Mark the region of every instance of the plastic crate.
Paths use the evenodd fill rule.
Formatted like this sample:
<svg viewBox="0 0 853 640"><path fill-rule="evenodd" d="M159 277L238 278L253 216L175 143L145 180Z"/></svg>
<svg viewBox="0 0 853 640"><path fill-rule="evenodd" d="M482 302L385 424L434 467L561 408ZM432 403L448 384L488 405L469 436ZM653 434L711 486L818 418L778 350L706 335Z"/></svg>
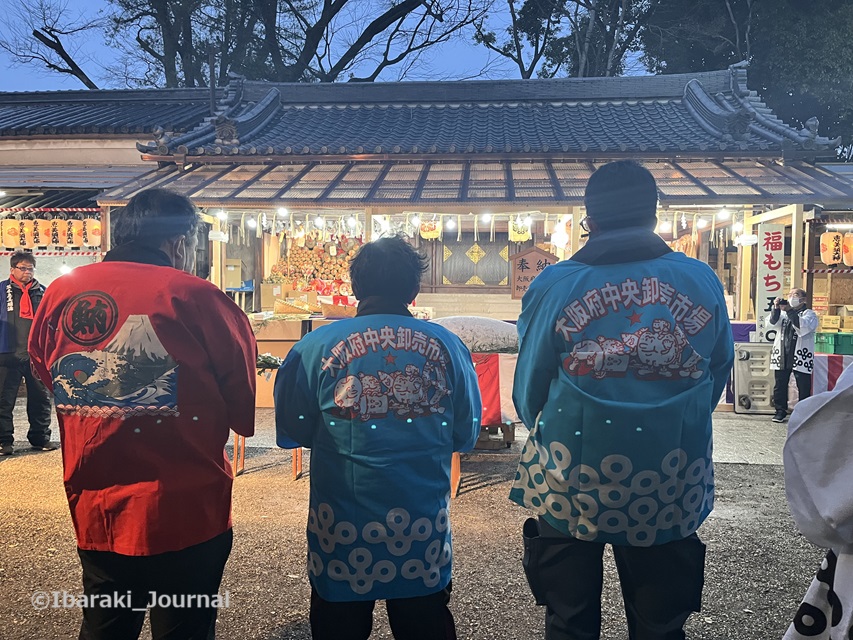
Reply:
<svg viewBox="0 0 853 640"><path fill-rule="evenodd" d="M815 334L815 353L833 354L838 352L835 351L838 332L819 332Z"/></svg>
<svg viewBox="0 0 853 640"><path fill-rule="evenodd" d="M837 333L834 350L834 354L847 355L853 355L853 333Z"/></svg>

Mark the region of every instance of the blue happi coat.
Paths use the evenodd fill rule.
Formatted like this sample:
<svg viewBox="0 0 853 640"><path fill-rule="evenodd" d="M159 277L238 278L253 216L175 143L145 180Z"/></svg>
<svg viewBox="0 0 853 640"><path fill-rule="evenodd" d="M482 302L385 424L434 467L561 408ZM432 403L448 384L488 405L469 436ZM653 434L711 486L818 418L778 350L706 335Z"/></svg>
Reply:
<svg viewBox="0 0 853 640"><path fill-rule="evenodd" d="M472 449L480 430L481 400L470 353L457 337L439 325L409 317L383 313L338 321L308 334L293 347L278 373L274 390L278 444L285 447L297 444L311 448L308 570L311 583L324 600L345 601L418 597L446 588L451 576L451 531L448 517L451 453Z"/></svg>
<svg viewBox="0 0 853 640"><path fill-rule="evenodd" d="M667 253L656 258L622 264L584 264L570 260L546 268L526 292L518 328L521 343L512 397L520 416L530 431L510 496L512 500L534 510L552 526L578 539L631 546L658 545L693 534L712 509L714 494L711 414L721 395L733 360L733 343L721 284L710 267L681 253Z"/></svg>

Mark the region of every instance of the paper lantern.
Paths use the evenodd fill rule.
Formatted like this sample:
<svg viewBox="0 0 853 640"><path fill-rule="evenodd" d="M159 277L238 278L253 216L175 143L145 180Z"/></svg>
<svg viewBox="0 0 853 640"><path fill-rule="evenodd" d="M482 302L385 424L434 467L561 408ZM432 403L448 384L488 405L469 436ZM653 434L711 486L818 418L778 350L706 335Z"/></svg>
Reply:
<svg viewBox="0 0 853 640"><path fill-rule="evenodd" d="M45 217L35 219L33 222L33 244L37 247L45 247L51 244L51 220L45 216Z"/></svg>
<svg viewBox="0 0 853 640"><path fill-rule="evenodd" d="M66 247L73 248L80 248L83 244L83 230L84 224L83 220L77 219L72 219L67 221L66 238Z"/></svg>
<svg viewBox="0 0 853 640"><path fill-rule="evenodd" d="M99 218L92 217L88 217L83 220L83 225L82 244L87 247L101 247L101 222Z"/></svg>
<svg viewBox="0 0 853 640"><path fill-rule="evenodd" d="M842 263L842 256L843 238L841 234L837 232L826 232L820 235L820 253L821 261L827 265L836 265Z"/></svg>
<svg viewBox="0 0 853 640"><path fill-rule="evenodd" d="M2 233L2 242L4 248L14 250L19 248L20 244L20 221L16 219L4 219L0 224L0 233Z"/></svg>
<svg viewBox="0 0 853 640"><path fill-rule="evenodd" d="M60 218L53 218L50 222L49 238L46 244L59 248L64 247L67 241L67 221Z"/></svg>
<svg viewBox="0 0 853 640"><path fill-rule="evenodd" d="M30 219L21 219L19 226L19 248L33 249L34 244L33 233L34 221Z"/></svg>
<svg viewBox="0 0 853 640"><path fill-rule="evenodd" d="M434 221L426 221L421 223L420 228L420 234L423 239L430 240L435 240L439 238L441 233L440 223Z"/></svg>
<svg viewBox="0 0 853 640"><path fill-rule="evenodd" d="M853 232L849 232L844 235L843 242L843 263L847 266L853 266Z"/></svg>
<svg viewBox="0 0 853 640"><path fill-rule="evenodd" d="M509 242L524 242L531 239L532 237L530 226L519 220L511 220L509 223Z"/></svg>

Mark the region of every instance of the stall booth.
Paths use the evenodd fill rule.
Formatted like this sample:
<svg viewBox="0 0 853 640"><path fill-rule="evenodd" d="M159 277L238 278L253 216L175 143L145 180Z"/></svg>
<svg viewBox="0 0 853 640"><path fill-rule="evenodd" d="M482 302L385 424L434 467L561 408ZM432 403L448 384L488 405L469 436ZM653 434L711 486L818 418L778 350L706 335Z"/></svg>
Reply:
<svg viewBox="0 0 853 640"><path fill-rule="evenodd" d="M620 158L635 158L655 174L660 194L658 233L674 247L709 263L719 275L731 303L731 319L749 322L751 256L749 240L756 225L788 206L792 224L802 224L805 208L815 202L845 206L853 201L853 184L814 163L817 158L832 154L836 141L819 136L813 126L799 130L780 121L747 86L747 67L739 65L718 72L652 77L443 82L304 84L271 84L233 78L219 103L218 116L183 135L138 144L145 160L160 165L156 171L102 195L98 202L105 207L121 206L142 188L161 186L189 197L217 223L211 231L212 277L256 318L259 342L281 354L310 328L311 317L344 315L351 311L345 261L361 243L384 234L402 233L432 258L415 308L432 309L432 316L473 315L516 321L521 301L512 297L511 256L535 247L559 260L568 257L582 245L583 194L588 177L602 164ZM271 402L264 389L258 403Z"/></svg>

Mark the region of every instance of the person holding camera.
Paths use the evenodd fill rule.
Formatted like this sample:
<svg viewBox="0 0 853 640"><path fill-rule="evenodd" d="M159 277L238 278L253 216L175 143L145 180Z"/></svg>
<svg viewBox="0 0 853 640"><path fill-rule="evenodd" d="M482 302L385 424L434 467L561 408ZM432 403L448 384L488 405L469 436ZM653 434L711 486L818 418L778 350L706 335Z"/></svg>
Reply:
<svg viewBox="0 0 853 640"><path fill-rule="evenodd" d="M773 403L776 411L771 421L781 423L786 420L788 413L788 387L791 374L795 377L798 390L798 401L811 396L812 373L814 366L814 354L815 334L819 321L817 315L807 307L807 297L804 289L794 288L789 293L788 299L778 298L774 300L772 311L767 321L767 327L776 327L777 331L771 353L770 368L775 371L775 380Z"/></svg>

